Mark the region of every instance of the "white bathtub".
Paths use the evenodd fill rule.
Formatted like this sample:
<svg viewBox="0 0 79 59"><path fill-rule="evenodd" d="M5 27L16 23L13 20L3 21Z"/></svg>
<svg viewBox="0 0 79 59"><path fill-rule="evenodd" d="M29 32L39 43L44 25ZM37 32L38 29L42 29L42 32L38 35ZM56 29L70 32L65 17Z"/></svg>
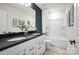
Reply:
<svg viewBox="0 0 79 59"><path fill-rule="evenodd" d="M67 39L64 37L51 37L53 38L48 38L49 41L47 42L49 42L54 46L62 48L67 48Z"/></svg>

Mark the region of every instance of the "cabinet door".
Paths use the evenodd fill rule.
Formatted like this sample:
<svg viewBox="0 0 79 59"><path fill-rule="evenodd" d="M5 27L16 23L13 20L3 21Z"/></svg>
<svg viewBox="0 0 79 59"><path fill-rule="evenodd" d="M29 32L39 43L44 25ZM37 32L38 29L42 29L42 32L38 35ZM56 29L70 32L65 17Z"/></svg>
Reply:
<svg viewBox="0 0 79 59"><path fill-rule="evenodd" d="M37 52L38 55L41 55L42 44L42 40L40 40L42 39L38 40L37 45L38 43L37 48L38 51Z"/></svg>
<svg viewBox="0 0 79 59"><path fill-rule="evenodd" d="M38 37L36 42L37 48L37 55L40 55L44 53L45 49L45 43L44 36L39 36L41 37Z"/></svg>
<svg viewBox="0 0 79 59"><path fill-rule="evenodd" d="M26 55L26 49L23 50L16 54L17 55Z"/></svg>
<svg viewBox="0 0 79 59"><path fill-rule="evenodd" d="M36 48L35 42L35 38L31 40L30 39L28 46L26 48L26 55L35 55L36 53L36 51L35 46Z"/></svg>
<svg viewBox="0 0 79 59"><path fill-rule="evenodd" d="M26 55L35 55L35 46L33 45L29 45L26 49Z"/></svg>
<svg viewBox="0 0 79 59"><path fill-rule="evenodd" d="M44 35L42 38L41 50L41 54L43 54L44 53L46 48L45 47L45 41L46 37Z"/></svg>

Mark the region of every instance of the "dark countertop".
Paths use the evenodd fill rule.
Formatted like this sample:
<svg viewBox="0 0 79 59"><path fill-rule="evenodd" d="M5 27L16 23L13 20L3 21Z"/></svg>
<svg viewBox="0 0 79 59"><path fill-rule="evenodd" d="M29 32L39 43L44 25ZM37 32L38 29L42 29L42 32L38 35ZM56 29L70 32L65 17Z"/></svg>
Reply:
<svg viewBox="0 0 79 59"><path fill-rule="evenodd" d="M0 51L7 49L14 46L19 44L30 40L37 37L42 35L45 34L44 32L43 34L35 35L31 35L31 34L26 36L26 39L19 40L15 41L6 41L10 39L11 38L0 39L1 40L0 43Z"/></svg>

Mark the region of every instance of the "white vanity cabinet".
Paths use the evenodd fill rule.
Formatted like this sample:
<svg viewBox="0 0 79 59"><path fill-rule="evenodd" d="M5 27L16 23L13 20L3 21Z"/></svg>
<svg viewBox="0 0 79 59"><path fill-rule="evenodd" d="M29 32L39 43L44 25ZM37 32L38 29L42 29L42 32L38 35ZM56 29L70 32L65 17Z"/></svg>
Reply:
<svg viewBox="0 0 79 59"><path fill-rule="evenodd" d="M31 45L27 47L26 51L26 55L35 55L36 54L35 50L35 46Z"/></svg>
<svg viewBox="0 0 79 59"><path fill-rule="evenodd" d="M25 51L26 53L26 49L25 49L16 54L17 55L26 55Z"/></svg>
<svg viewBox="0 0 79 59"><path fill-rule="evenodd" d="M37 55L42 55L45 51L45 35L41 35L43 36L39 36L36 41L36 46L37 48L36 47Z"/></svg>
<svg viewBox="0 0 79 59"><path fill-rule="evenodd" d="M12 47L4 50L0 52L0 55L25 55L29 52L25 51L30 48L30 45L33 45L34 47L35 43L34 45L35 41L36 40L32 39L30 40L25 42Z"/></svg>
<svg viewBox="0 0 79 59"><path fill-rule="evenodd" d="M0 55L40 55L44 53L45 49L45 37L46 36L43 35L39 36L35 38L25 42L12 47L4 50L2 51L0 51Z"/></svg>
<svg viewBox="0 0 79 59"><path fill-rule="evenodd" d="M36 53L35 49L36 47L35 42L35 38L30 41L30 39L28 45L26 48L26 55L35 55Z"/></svg>
<svg viewBox="0 0 79 59"><path fill-rule="evenodd" d="M27 47L28 43L26 42L23 43L15 46L14 46L10 48L4 50L0 52L0 55L14 55L23 54L25 53L23 53L26 48L24 47Z"/></svg>

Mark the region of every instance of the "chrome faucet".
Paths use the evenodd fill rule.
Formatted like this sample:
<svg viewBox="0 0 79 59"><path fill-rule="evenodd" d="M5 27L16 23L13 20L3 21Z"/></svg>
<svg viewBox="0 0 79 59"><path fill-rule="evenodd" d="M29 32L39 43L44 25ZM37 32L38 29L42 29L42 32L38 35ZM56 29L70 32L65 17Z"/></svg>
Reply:
<svg viewBox="0 0 79 59"><path fill-rule="evenodd" d="M72 46L74 43L74 46L76 42L74 41L76 40L71 40L69 41Z"/></svg>

